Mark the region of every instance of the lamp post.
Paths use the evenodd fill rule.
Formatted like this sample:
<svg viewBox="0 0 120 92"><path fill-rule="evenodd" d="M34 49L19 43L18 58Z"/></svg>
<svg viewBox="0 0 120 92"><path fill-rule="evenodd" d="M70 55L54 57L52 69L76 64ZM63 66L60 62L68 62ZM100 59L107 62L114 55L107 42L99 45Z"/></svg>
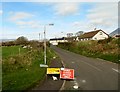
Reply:
<svg viewBox="0 0 120 92"><path fill-rule="evenodd" d="M44 26L44 64L46 64L46 26Z"/></svg>
<svg viewBox="0 0 120 92"><path fill-rule="evenodd" d="M48 24L44 25L44 64L40 64L40 67L49 67L45 64L47 64L46 59L46 26L53 26L55 24Z"/></svg>
<svg viewBox="0 0 120 92"><path fill-rule="evenodd" d="M39 34L39 43L40 41L40 32Z"/></svg>

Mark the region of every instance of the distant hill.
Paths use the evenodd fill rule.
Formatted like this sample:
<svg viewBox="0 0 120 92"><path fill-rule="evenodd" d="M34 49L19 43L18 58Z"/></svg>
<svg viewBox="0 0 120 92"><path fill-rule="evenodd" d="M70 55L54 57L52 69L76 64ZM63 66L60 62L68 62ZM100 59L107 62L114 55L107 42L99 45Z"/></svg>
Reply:
<svg viewBox="0 0 120 92"><path fill-rule="evenodd" d="M120 28L117 28L117 29L109 34L110 36L114 36L115 35L120 34Z"/></svg>
<svg viewBox="0 0 120 92"><path fill-rule="evenodd" d="M16 39L0 39L0 42L4 42L13 41Z"/></svg>

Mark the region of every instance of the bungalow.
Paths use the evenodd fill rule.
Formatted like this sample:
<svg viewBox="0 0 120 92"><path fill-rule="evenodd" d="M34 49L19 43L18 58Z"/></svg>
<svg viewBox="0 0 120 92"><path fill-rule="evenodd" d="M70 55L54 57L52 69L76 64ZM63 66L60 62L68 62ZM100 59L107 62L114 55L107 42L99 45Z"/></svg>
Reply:
<svg viewBox="0 0 120 92"><path fill-rule="evenodd" d="M78 37L74 36L73 37L69 37L65 38L68 42L78 41L79 40Z"/></svg>
<svg viewBox="0 0 120 92"><path fill-rule="evenodd" d="M63 38L54 38L49 40L49 42L53 45L58 45L59 42L64 42L62 43L67 42L69 42L64 38L66 37L61 37Z"/></svg>
<svg viewBox="0 0 120 92"><path fill-rule="evenodd" d="M79 37L79 39L80 41L85 40L100 40L105 39L109 37L109 35L102 30L100 29L101 30L97 30L85 33Z"/></svg>

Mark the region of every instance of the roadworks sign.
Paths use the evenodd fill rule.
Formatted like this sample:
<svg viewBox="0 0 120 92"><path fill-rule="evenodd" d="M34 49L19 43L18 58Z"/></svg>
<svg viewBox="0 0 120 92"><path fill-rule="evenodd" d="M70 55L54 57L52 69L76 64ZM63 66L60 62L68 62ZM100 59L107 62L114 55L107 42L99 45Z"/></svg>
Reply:
<svg viewBox="0 0 120 92"><path fill-rule="evenodd" d="M60 74L60 68L47 68L47 74Z"/></svg>
<svg viewBox="0 0 120 92"><path fill-rule="evenodd" d="M63 79L74 79L74 69L70 69L62 68L60 72L60 78Z"/></svg>

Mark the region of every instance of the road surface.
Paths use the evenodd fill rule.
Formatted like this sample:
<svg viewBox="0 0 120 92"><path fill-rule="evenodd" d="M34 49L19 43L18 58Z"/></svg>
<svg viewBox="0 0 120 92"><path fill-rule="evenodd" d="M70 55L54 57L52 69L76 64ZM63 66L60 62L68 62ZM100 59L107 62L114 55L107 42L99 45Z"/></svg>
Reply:
<svg viewBox="0 0 120 92"><path fill-rule="evenodd" d="M73 86L77 85L78 86L80 87L76 90L118 90L118 75L120 72L118 69L118 64L115 64L104 60L92 58L87 57L70 52L62 49L55 46L51 46L52 49L57 53L64 63L65 67L67 68L74 69L75 71L75 79L72 81L66 81L63 89L66 90L74 90Z"/></svg>
<svg viewBox="0 0 120 92"><path fill-rule="evenodd" d="M58 77L57 75L58 79L59 80L55 81L51 78L53 77L49 75L47 75L46 80L45 80L41 83L40 83L36 86L28 91L29 92L40 92L38 91L42 92L40 91L45 92L43 91L47 92L45 91L49 92L47 91L54 92L58 92L58 89L59 91L63 83L63 82L64 81L59 79L59 74ZM55 68L59 68L63 67L63 66L59 58L54 58L56 59L53 59L49 67L50 69L50 67ZM55 74L54 76L56 76Z"/></svg>

